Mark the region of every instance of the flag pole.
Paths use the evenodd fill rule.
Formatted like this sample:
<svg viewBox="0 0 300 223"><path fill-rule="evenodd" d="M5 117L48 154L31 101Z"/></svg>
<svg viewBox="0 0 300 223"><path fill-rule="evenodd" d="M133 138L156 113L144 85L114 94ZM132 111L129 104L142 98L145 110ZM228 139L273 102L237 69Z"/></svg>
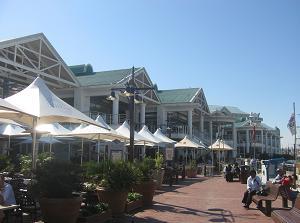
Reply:
<svg viewBox="0 0 300 223"><path fill-rule="evenodd" d="M294 156L294 163L295 161L294 166L294 174L296 174L296 149L297 133L297 128L296 119L295 106L295 102L293 102L293 106L294 122L294 132L295 130L294 134L295 132L294 137L294 152L293 150Z"/></svg>

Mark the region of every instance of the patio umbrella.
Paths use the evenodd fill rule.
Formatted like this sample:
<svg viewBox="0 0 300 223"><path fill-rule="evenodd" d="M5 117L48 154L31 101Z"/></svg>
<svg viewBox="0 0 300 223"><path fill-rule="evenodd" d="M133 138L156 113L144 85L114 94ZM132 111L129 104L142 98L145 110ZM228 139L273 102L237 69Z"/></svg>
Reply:
<svg viewBox="0 0 300 223"><path fill-rule="evenodd" d="M161 142L170 144L174 144L177 143L177 142L169 138L163 134L160 128L159 127L153 135L155 136L155 137L160 139L161 141Z"/></svg>
<svg viewBox="0 0 300 223"><path fill-rule="evenodd" d="M9 152L11 141L11 136L24 135L26 134L22 133L26 130L25 129L17 125L9 124L4 124L0 125L0 135L3 135L8 136L8 150Z"/></svg>
<svg viewBox="0 0 300 223"><path fill-rule="evenodd" d="M229 151L234 150L233 148L226 144L224 140L217 139L212 145L208 147L208 148L212 150L212 152L215 151L219 151L219 172L220 170L220 161L221 151Z"/></svg>
<svg viewBox="0 0 300 223"><path fill-rule="evenodd" d="M106 124L106 129L104 129L100 127L92 125L86 125L88 126L81 125L68 134L68 135L72 136L81 137L82 139L82 154L83 152L83 138L86 138L92 140L96 140L99 142L98 143L102 140L112 141L117 139L118 140L124 140L129 139L119 134L114 130L106 130L111 128ZM99 153L100 153L99 149L99 144L98 145L98 163L99 161ZM82 163L82 157L81 159L81 165Z"/></svg>
<svg viewBox="0 0 300 223"><path fill-rule="evenodd" d="M159 151L159 146L162 141L162 140L158 138L151 133L146 125L142 126L144 127L137 133L140 135L152 142L153 142L155 146L156 144L158 147L158 153ZM143 157L145 154L145 146L144 144L143 153Z"/></svg>
<svg viewBox="0 0 300 223"><path fill-rule="evenodd" d="M202 144L200 144L194 141L187 136L185 136L184 139L183 139L179 142L175 144L175 148L185 148L185 152L186 150L186 148L193 148L194 154L194 159L195 157L195 149L205 149L205 146ZM186 162L187 160L187 154L186 156Z"/></svg>
<svg viewBox="0 0 300 223"><path fill-rule="evenodd" d="M100 125L76 109L69 105L65 102L59 98L53 93L49 89L41 78L37 77L30 85L21 91L16 94L9 97L4 100L18 109L17 111L23 112L30 115L25 115L13 114L9 113L7 114L4 112L0 113L0 117L4 118L8 118L17 121L28 124L32 128L33 132L33 148L32 150L33 168L35 168L36 152L36 141L37 133L35 129L37 125L42 124L57 122L87 123L96 125ZM17 109L11 108L15 111ZM1 107L1 101L0 104Z"/></svg>

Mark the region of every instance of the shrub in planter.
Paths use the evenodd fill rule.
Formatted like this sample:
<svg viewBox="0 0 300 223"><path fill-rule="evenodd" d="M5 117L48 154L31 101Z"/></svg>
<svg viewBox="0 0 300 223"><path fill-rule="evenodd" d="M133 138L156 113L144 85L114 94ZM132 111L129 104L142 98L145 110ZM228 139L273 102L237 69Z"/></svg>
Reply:
<svg viewBox="0 0 300 223"><path fill-rule="evenodd" d="M80 215L77 221L78 222L95 223L99 223L106 222L110 217L111 219L111 212L109 208L108 209L108 204L104 203L99 203L95 204L87 204L86 206L82 207L80 211Z"/></svg>
<svg viewBox="0 0 300 223"><path fill-rule="evenodd" d="M32 165L32 156L30 155L21 155L20 158L20 173L24 175L26 177L31 177ZM44 152L37 155L36 165L37 167L38 168L46 162L50 161L51 160L55 157L48 152Z"/></svg>
<svg viewBox="0 0 300 223"><path fill-rule="evenodd" d="M155 156L155 160L154 158L155 164L155 169L153 175L153 179L156 180L157 186L157 188L161 188L164 176L165 171L163 167L164 160L163 155L158 152L157 152Z"/></svg>
<svg viewBox="0 0 300 223"><path fill-rule="evenodd" d="M132 192L128 193L128 194L126 206L126 211L127 213L139 208L141 208L143 206L142 199L142 195L138 193L135 193Z"/></svg>
<svg viewBox="0 0 300 223"><path fill-rule="evenodd" d="M128 192L137 181L138 177L140 174L138 170L133 166L129 163L122 161L115 162L109 161L104 161L98 164L89 165L86 170L86 174L90 180L97 185L98 185L97 190L98 198L100 202L104 202L109 204L109 206L112 211L113 216L119 216L123 214L125 210L125 206Z"/></svg>
<svg viewBox="0 0 300 223"><path fill-rule="evenodd" d="M139 179L139 182L133 187L133 191L139 193L143 196L142 201L143 199L143 204L144 206L148 206L152 205L152 202L154 194L156 183L157 182L153 180L153 175L155 168L155 162L153 159L146 157L140 162L136 162L134 165L140 170L142 174Z"/></svg>
<svg viewBox="0 0 300 223"><path fill-rule="evenodd" d="M186 168L186 173L187 177L192 178L197 176L197 167L196 160L192 160Z"/></svg>
<svg viewBox="0 0 300 223"><path fill-rule="evenodd" d="M32 186L32 190L39 198L42 214L43 220L48 223L74 223L79 215L79 211L82 199L79 197L73 197L72 192L81 190L81 170L79 166L71 164L71 163L52 160L49 160L38 166L35 172L35 180Z"/></svg>

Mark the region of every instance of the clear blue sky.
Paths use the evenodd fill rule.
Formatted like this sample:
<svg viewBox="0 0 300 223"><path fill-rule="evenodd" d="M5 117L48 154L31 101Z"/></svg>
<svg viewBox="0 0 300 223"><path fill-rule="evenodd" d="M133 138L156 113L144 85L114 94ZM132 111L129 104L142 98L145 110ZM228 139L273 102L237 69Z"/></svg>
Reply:
<svg viewBox="0 0 300 223"><path fill-rule="evenodd" d="M42 1L0 0L0 39L22 36L39 32L43 32L64 59L68 65L91 63L96 71L114 69L127 68L133 65L137 67L144 66L148 72L153 82L158 84L159 89L165 89L195 87L203 87L208 104L229 105L236 106L247 112L260 112L265 123L273 127L277 126L281 129L284 145L294 143L286 126L292 111L292 103L296 101L296 113L300 113L299 83L300 79L300 0L181 0L146 0L68 1L56 0Z"/></svg>

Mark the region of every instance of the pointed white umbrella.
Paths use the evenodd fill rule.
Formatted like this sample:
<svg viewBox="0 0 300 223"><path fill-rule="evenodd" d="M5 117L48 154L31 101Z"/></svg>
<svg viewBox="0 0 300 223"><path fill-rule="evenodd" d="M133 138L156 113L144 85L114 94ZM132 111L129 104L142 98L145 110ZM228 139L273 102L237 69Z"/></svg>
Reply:
<svg viewBox="0 0 300 223"><path fill-rule="evenodd" d="M184 139L183 139L179 142L175 144L175 148L185 148L185 152L186 150L186 148L193 148L194 150L194 158L195 156L195 149L205 149L205 146L196 142L192 140L187 136L185 136ZM187 160L187 153L186 155L186 162Z"/></svg>
<svg viewBox="0 0 300 223"><path fill-rule="evenodd" d="M49 144L62 143L61 141L49 136L42 136L41 138L40 136L39 142L47 144ZM32 138L29 138L25 139L25 140L20 143L22 144L29 144L33 142Z"/></svg>
<svg viewBox="0 0 300 223"><path fill-rule="evenodd" d="M153 146L154 144L146 138L142 136L138 133L135 130L134 132L134 145L140 145L145 147L146 145L149 146ZM119 127L116 130L119 134L128 138L130 138L130 127L127 121L123 121L125 122Z"/></svg>
<svg viewBox="0 0 300 223"><path fill-rule="evenodd" d="M9 152L11 141L11 136L23 135L27 135L23 133L25 130L25 129L17 125L9 124L3 124L1 125L0 126L0 135L3 135L8 136L8 150Z"/></svg>
<svg viewBox="0 0 300 223"><path fill-rule="evenodd" d="M98 125L96 122L68 104L59 98L49 89L41 78L37 77L30 85L18 93L7 98L4 100L15 106L19 110L32 116L31 117L23 115L22 116L7 114L4 117L4 113L0 115L0 117L19 121L27 124L32 127L33 131L33 151L32 149L33 168L35 168L36 160L36 132L35 127L39 124L51 123L58 122L66 122L81 123L83 122L91 124Z"/></svg>
<svg viewBox="0 0 300 223"><path fill-rule="evenodd" d="M127 121L124 121L124 122L121 126L116 129L116 132L125 137L130 138L130 127ZM135 130L134 132L134 137L135 145L143 145L140 143L142 143L146 142L148 146L149 145L153 145L153 142L148 140L148 139L142 136L138 133Z"/></svg>
<svg viewBox="0 0 300 223"><path fill-rule="evenodd" d="M178 143L177 142L169 138L163 134L160 128L159 127L153 135L157 138L159 138L162 142L172 144Z"/></svg>
<svg viewBox="0 0 300 223"><path fill-rule="evenodd" d="M75 129L70 133L67 135L70 135L82 138L82 152L83 150L83 138L89 138L87 139L94 140L98 140L98 144L100 140L112 141L115 140L124 140L129 139L119 134L114 130L110 130L104 129L100 127L92 125L84 126L85 125L81 125ZM109 129L111 127L107 126L105 126ZM99 144L98 146L98 153L99 151ZM99 162L99 158L98 156L98 160Z"/></svg>
<svg viewBox="0 0 300 223"><path fill-rule="evenodd" d="M226 144L224 140L217 139L212 145L208 147L208 148L212 150L212 152L215 151L219 151L219 172L220 170L220 163L221 151L229 151L234 150L233 148Z"/></svg>
<svg viewBox="0 0 300 223"><path fill-rule="evenodd" d="M146 125L142 126L144 127L137 133L147 139L153 143L158 146L158 153L159 151L159 145L162 141L158 138L156 137L151 133ZM145 154L145 146L144 144L143 153L143 157Z"/></svg>

